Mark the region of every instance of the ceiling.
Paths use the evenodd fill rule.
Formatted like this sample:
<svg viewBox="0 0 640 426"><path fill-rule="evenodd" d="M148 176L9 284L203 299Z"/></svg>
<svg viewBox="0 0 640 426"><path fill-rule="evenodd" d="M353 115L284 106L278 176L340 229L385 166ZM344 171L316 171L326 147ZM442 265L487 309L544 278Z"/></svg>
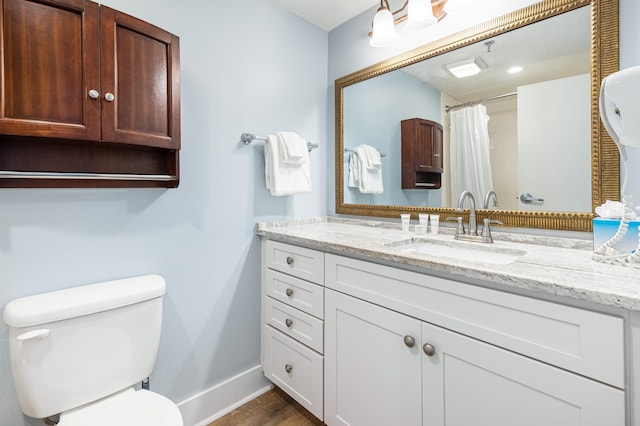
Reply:
<svg viewBox="0 0 640 426"><path fill-rule="evenodd" d="M379 0L270 0L271 2L280 6L318 27L328 32L352 18L369 9L379 4Z"/></svg>
<svg viewBox="0 0 640 426"><path fill-rule="evenodd" d="M481 42L423 61L402 70L427 83L432 87L464 102L517 91L517 87L538 82L558 79L590 72L590 8L583 7L492 38L494 44L489 47ZM460 79L453 77L446 69L445 65L478 56L487 64L487 68L476 76ZM519 74L507 74L507 70L516 64L525 68Z"/></svg>

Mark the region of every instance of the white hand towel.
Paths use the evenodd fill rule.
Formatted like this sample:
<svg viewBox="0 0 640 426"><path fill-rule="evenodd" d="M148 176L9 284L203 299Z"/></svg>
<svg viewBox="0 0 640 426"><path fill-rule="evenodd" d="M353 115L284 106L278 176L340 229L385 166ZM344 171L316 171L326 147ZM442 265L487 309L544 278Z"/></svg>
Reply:
<svg viewBox="0 0 640 426"><path fill-rule="evenodd" d="M280 159L280 146L277 135L268 135L265 145L265 180L266 186L270 191L273 196L281 196L299 193L310 193L312 188L311 184L309 154L305 148L302 162L299 164L293 164L283 163Z"/></svg>
<svg viewBox="0 0 640 426"><path fill-rule="evenodd" d="M360 147L363 151L365 157L366 163L366 167L369 169L378 169L382 167L381 157L379 151L373 147L365 144L360 145Z"/></svg>
<svg viewBox="0 0 640 426"><path fill-rule="evenodd" d="M308 150L306 141L301 138L300 136L293 132L278 132L277 134L280 152L280 159L282 163L299 165L303 163L305 158L306 153L308 157Z"/></svg>

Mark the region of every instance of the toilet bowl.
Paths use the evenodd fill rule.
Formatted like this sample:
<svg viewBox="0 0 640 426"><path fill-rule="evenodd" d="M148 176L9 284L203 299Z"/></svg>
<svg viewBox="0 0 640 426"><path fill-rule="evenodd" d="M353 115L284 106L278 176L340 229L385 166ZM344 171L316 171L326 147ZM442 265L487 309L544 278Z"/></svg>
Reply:
<svg viewBox="0 0 640 426"><path fill-rule="evenodd" d="M164 279L156 274L94 284L30 296L12 301L4 308L4 321L9 326L10 356L16 391L22 411L30 417L45 418L60 414L58 426L183 426L179 408L168 398L146 389L135 390L135 385L148 377L154 366L159 344L162 319L162 300L166 287Z"/></svg>

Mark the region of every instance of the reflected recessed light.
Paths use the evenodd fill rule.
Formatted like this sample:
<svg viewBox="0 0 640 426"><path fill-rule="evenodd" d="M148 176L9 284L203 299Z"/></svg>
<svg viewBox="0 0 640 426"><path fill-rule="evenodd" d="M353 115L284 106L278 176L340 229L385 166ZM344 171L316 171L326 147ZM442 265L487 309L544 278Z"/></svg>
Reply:
<svg viewBox="0 0 640 426"><path fill-rule="evenodd" d="M514 66L508 70L508 73L515 74L513 73L518 73L522 71L523 71L523 67L519 66Z"/></svg>

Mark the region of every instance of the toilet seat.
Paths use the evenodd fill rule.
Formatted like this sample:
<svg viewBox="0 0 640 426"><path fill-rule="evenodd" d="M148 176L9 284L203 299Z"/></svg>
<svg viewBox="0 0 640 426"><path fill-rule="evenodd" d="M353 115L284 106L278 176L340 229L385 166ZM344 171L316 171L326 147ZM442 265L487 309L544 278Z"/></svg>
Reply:
<svg viewBox="0 0 640 426"><path fill-rule="evenodd" d="M183 426L182 418L178 407L170 400L163 396L147 390L141 390L135 391L132 387L124 390L95 402L61 414L58 426L115 426Z"/></svg>

